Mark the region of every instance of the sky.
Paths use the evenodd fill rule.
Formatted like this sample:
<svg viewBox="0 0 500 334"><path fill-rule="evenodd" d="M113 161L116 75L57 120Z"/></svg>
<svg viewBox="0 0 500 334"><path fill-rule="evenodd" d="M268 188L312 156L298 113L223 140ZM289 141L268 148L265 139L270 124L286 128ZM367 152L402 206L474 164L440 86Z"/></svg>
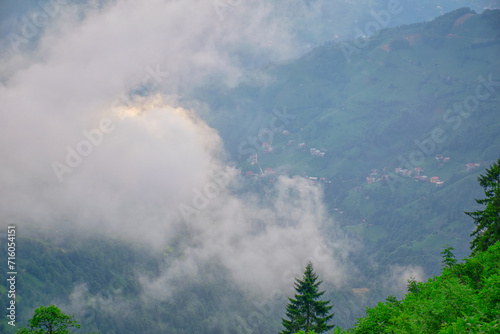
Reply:
<svg viewBox="0 0 500 334"><path fill-rule="evenodd" d="M300 275L307 261L313 261L324 279L339 286L346 283L357 271L348 261L348 254L355 251L358 241L343 235L338 224L327 216L321 190L301 178L280 177L270 194L241 193L241 178L235 169L227 166L228 157L216 129L210 128L199 116L201 112L210 113L203 101L191 101L189 110L180 100L188 99L192 90L210 80L234 88L248 71L271 62L282 62L296 58L327 40L349 38L378 12L389 10L385 1L274 1L214 0L86 1L52 0L44 3L6 0L0 4L0 162L0 220L3 225L11 224L44 230L77 229L131 240L161 249L187 228L190 238L184 245L185 258L166 268L157 281L147 285L147 292L159 298L168 298L171 292L168 287L185 274L195 277L199 263L216 259L229 268L233 278L244 288L264 294L291 284L295 275ZM403 18L419 20L439 13L439 7L413 13L414 2L400 3L401 10L392 16L386 26L401 24ZM398 277L423 275L418 267L394 268ZM494 1L476 2L475 7L495 5ZM327 238L322 231L326 225L330 231Z"/></svg>

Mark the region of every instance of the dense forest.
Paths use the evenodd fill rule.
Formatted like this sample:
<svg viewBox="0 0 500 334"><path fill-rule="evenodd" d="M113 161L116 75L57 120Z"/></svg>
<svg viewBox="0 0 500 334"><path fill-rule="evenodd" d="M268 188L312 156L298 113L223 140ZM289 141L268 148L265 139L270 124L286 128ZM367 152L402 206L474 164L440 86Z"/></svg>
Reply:
<svg viewBox="0 0 500 334"><path fill-rule="evenodd" d="M449 255L442 261L446 264L441 275L432 277L426 283L410 281L408 288L409 292L402 301L392 297L388 297L385 303L379 303L376 307L368 309L366 317L359 319L354 328L343 333L438 333L442 334L461 333L494 333L500 331L500 241L486 250L466 259L463 263L453 264L454 258Z"/></svg>
<svg viewBox="0 0 500 334"><path fill-rule="evenodd" d="M444 267L441 275L432 277L426 282L417 282L413 279L408 281L408 292L402 301L393 296L387 297L387 301L367 310L366 316L358 319L354 327L346 331L331 324L335 313L330 313L332 306L329 300L323 301L325 292L318 290L321 282L309 261L302 279L296 279L295 286L296 293L286 306L283 334L293 334L302 329L307 333L323 333L333 328L334 333L430 333L493 333L500 329L500 159L477 179L484 191L485 198L475 200L484 208L467 214L474 218L476 229L471 235L475 237L470 244L472 255L458 264L450 246L441 252ZM174 320L173 325L189 324L188 331L206 331L209 324L202 320L196 321L203 309L203 316L220 312L214 301L217 291L210 285L191 298L180 295L171 307L176 308L187 303L187 309L183 309L180 318ZM131 298L139 292L125 280L117 281L112 271L126 266L122 261L139 265L139 259L133 256L126 248L122 248L119 256L104 264L111 272L105 272L91 289L96 289L100 298L108 298L108 307L119 308L112 296L102 295L102 291L114 290L123 296ZM36 309L34 317L29 320L29 327L20 328L16 333L63 333L69 327L81 327L73 318L61 313L60 309L52 305L46 309L42 306ZM52 283L56 282L59 287L69 287L84 276L85 271L70 267L68 260L61 260L65 250L58 249L44 259L36 256L43 252L43 246L34 244L33 253L28 257L43 267L55 262L57 267L50 271L59 275L46 276ZM125 332L130 325L136 331L145 332L144 323L154 331L175 330L159 326L158 318L154 317L130 323L122 318L126 325L117 321L113 327ZM31 290L27 295L34 296L33 300L21 298L18 302L40 303L42 295L37 281L27 282L24 278L22 288L29 286ZM110 309L93 310L92 320L101 331L109 323ZM162 312L165 317L172 317L174 309L167 307ZM212 332L224 330L218 321ZM224 317L225 325L230 324L230 315L226 313ZM52 332L52 326L57 324L62 329ZM151 271L158 264L153 261L149 265ZM81 258L70 262L84 263L85 259ZM232 302L242 308L242 300ZM102 251L96 258L104 258ZM149 315L152 309L144 309ZM44 326L50 330L38 329ZM197 287L189 287L192 292ZM220 291L220 296L228 292ZM83 319L89 326L88 319ZM220 286L221 290L229 288ZM148 264L142 268L147 270Z"/></svg>
<svg viewBox="0 0 500 334"><path fill-rule="evenodd" d="M389 333L439 333L443 334L464 333L494 333L500 331L500 241L486 250L468 258L462 263L457 263L449 247L443 253L443 262L445 266L441 275L433 277L424 283L420 282L410 281L408 285L408 293L403 300L399 300L392 296L387 297L387 301L378 303L376 307L368 308L366 316L358 320L354 328L346 331L339 328L333 330L334 334L347 333L364 333L368 334ZM33 333L35 332L22 329L16 333ZM320 333L324 331L313 331L306 333ZM137 330L145 331L139 325ZM61 333L56 330L52 333ZM293 333L289 331L282 333Z"/></svg>

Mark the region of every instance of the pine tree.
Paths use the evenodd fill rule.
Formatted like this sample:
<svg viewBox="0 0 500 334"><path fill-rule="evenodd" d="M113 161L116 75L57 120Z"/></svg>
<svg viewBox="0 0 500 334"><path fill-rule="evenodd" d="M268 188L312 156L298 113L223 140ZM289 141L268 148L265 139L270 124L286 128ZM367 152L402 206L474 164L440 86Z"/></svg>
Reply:
<svg viewBox="0 0 500 334"><path fill-rule="evenodd" d="M327 314L333 306L329 305L330 301L322 301L318 300L325 292L318 292L318 288L322 281L316 282L318 276L314 273L311 261L307 265L302 279L296 279L295 286L296 293L293 298L289 298L285 313L288 319L282 319L282 323L285 328L281 334L292 334L304 329L306 333L309 331L314 331L319 334L329 330L335 326L327 324L335 314Z"/></svg>
<svg viewBox="0 0 500 334"><path fill-rule="evenodd" d="M471 250L475 253L478 251L486 251L488 247L500 240L500 159L489 168L491 169L486 169L486 175L480 175L478 179L480 186L483 187L486 198L475 201L479 204L486 205L485 209L472 212L466 212L466 214L472 217L476 225L476 230L470 235L476 237L471 243Z"/></svg>

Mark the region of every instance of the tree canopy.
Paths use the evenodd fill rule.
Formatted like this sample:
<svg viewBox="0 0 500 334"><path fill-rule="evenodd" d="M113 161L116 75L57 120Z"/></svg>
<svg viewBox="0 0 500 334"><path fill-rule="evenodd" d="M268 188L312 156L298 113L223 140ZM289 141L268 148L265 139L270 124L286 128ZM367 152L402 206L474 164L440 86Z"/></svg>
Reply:
<svg viewBox="0 0 500 334"><path fill-rule="evenodd" d="M70 334L70 328L80 328L80 326L74 318L74 316L70 316L63 313L58 307L51 304L49 307L42 306L36 309L32 318L28 322L28 328L25 327L18 330L16 334L26 334L30 333L43 334Z"/></svg>
<svg viewBox="0 0 500 334"><path fill-rule="evenodd" d="M478 251L485 251L496 242L500 240L500 157L497 162L490 166L490 169L486 169L486 174L478 177L479 184L484 190L486 198L477 200L476 203L487 206L483 210L479 210L472 212L466 212L466 214L472 217L476 225L475 231L470 235L476 238L474 238L471 243L471 249L474 253Z"/></svg>
<svg viewBox="0 0 500 334"><path fill-rule="evenodd" d="M328 314L330 310L333 306L329 305L330 301L324 301L318 300L324 293L324 291L320 292L318 290L322 281L317 281L318 277L314 271L312 263L310 261L307 265L302 279L296 279L295 286L296 293L293 298L289 298L289 302L286 308L286 315L288 319L282 319L282 323L285 328L281 334L290 334L295 333L300 330L307 332L312 331L319 334L329 330L335 326L327 324L335 314Z"/></svg>
<svg viewBox="0 0 500 334"><path fill-rule="evenodd" d="M483 252L479 252L469 258L463 263L451 263L446 260L454 257L450 255L450 248L444 251L443 256L448 263L443 269L442 275L433 277L426 282L415 282L403 300L399 301L395 298L390 296L385 303L379 302L377 306L368 309L365 317L359 318L354 328L347 330L341 330L340 333L361 334L400 333L404 334L417 333L430 334L483 333L500 333L500 276L500 241Z"/></svg>

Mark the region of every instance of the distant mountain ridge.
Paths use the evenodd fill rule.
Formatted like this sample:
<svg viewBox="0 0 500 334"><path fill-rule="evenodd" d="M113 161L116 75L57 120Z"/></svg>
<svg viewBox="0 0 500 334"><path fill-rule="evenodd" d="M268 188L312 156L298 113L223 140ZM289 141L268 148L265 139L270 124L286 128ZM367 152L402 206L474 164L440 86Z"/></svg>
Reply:
<svg viewBox="0 0 500 334"><path fill-rule="evenodd" d="M360 270L357 280L364 284L339 291L330 290L324 295L334 303L335 324L348 328L365 310L365 305L373 305L387 296L392 288L381 283L389 268L405 265L423 268L427 277L441 272L441 246L452 245L459 260L467 254L474 222L462 212L474 209L474 199L482 196L476 177L500 155L500 120L499 113L500 77L500 10L485 10L481 15L464 7L428 22L381 30L365 40L366 45L346 58L345 47L356 46L353 42L330 42L293 61L249 72L245 83L229 90L216 81L196 93L198 100L207 103L212 112L204 117L208 124L218 130L234 164L241 169L248 191L272 187L272 180L281 174L303 176L322 187L330 216L341 224L345 233L362 240L363 249L351 260ZM108 238L82 234L66 236L64 231L49 230L32 239L27 233L19 237L19 289L16 303L20 305L17 324L24 325L35 307L53 302L65 307L87 328L104 333L218 333L251 332L241 325L251 324L253 333L276 333L280 328L284 309L275 303L272 310L264 303L258 305L231 281L230 273L216 260L199 269L200 280L186 282L172 291L172 298L165 301L142 297L143 282L136 272L143 274L142 280L154 280L162 269L183 256L180 241L176 240L156 255L145 246ZM0 286L0 296L4 306L8 303L5 286ZM0 332L13 333L15 329L2 322ZM325 226L325 236L332 232ZM259 320L255 324L245 319Z"/></svg>
<svg viewBox="0 0 500 334"><path fill-rule="evenodd" d="M345 225L344 229L364 238L377 260L385 259L392 264L405 260L423 266L429 275L440 271L439 251L444 244L454 244L459 258L467 255L469 235L473 223L461 213L470 208L479 194L475 181L476 175L500 155L500 118L498 114L498 98L500 91L500 10L486 10L479 15L468 8L461 8L430 21L381 30L356 45L356 41L326 43L295 61L249 73L247 83L221 93L216 86L200 91L199 98L208 103L214 112L207 122L219 131L229 152L247 177L265 186L276 174L259 176L265 168L285 174L306 176L323 185L331 214ZM252 156L258 156L259 167L254 162ZM276 115L287 115L284 122Z"/></svg>

